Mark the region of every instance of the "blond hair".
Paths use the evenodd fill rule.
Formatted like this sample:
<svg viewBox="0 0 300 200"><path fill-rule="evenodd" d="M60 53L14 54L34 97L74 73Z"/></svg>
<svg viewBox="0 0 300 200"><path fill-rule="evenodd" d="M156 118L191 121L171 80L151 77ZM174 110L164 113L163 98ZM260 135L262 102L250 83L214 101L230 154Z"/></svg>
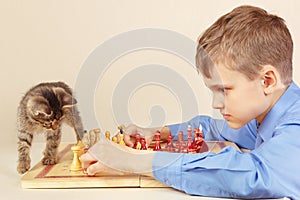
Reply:
<svg viewBox="0 0 300 200"><path fill-rule="evenodd" d="M272 65L278 70L283 84L289 85L292 81L292 65L293 43L290 33L283 19L275 15L269 14L264 10L260 8L251 6L240 6L221 17L203 33L199 40L196 57L196 64L198 71L208 78L211 78L211 64L221 63L231 69L236 70L242 73L252 80L258 76L259 72L264 65Z"/></svg>

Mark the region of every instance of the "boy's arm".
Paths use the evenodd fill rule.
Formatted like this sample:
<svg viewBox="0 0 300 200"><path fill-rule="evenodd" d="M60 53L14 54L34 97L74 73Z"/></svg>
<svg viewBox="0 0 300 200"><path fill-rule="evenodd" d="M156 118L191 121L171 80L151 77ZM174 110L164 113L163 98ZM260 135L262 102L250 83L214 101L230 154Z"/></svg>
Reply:
<svg viewBox="0 0 300 200"><path fill-rule="evenodd" d="M299 143L300 124L293 122L283 127L279 127L272 133L273 137L269 141L265 141L261 146L249 153L242 153L232 147L227 147L217 154L211 153L172 155L176 157L170 157L171 153L161 152L156 152L153 162L153 175L156 179L165 184L190 194L196 195L226 197L237 198L275 198L290 197L293 199L299 199L300 174L298 173L300 166L300 161L294 157L300 153L300 141Z"/></svg>

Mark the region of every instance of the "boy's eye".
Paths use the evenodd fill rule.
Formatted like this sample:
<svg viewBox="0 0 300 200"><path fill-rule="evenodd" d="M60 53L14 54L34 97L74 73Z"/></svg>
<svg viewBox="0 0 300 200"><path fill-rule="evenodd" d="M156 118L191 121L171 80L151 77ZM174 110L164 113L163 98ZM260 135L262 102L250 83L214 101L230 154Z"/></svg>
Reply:
<svg viewBox="0 0 300 200"><path fill-rule="evenodd" d="M228 90L225 88L218 88L218 91L222 93L224 93Z"/></svg>

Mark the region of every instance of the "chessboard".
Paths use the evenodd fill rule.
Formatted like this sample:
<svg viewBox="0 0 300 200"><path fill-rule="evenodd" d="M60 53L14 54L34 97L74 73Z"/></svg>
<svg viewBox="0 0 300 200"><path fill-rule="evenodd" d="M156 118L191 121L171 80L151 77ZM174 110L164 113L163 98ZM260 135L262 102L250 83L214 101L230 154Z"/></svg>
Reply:
<svg viewBox="0 0 300 200"><path fill-rule="evenodd" d="M94 176L90 176L86 175L83 171L71 171L70 168L72 161L73 157L73 153L70 148L75 144L61 144L59 148L58 159L58 163L54 165L44 165L40 162L30 169L21 179L21 186L24 188L111 188L118 187L129 188L133 187L138 188L148 188L169 187L161 183L150 177L133 174L120 175L115 174L99 173ZM225 141L206 141L209 151L217 153L221 151L224 147L228 146L232 146L238 149L238 147L233 143Z"/></svg>

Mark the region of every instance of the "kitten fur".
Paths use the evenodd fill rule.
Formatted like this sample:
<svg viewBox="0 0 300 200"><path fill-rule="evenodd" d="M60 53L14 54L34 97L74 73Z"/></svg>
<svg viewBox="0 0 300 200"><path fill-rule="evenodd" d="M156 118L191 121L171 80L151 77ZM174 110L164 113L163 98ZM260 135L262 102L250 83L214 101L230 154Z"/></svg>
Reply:
<svg viewBox="0 0 300 200"><path fill-rule="evenodd" d="M46 147L44 151L44 156L41 162L45 165L55 164L57 161L56 159L57 149L60 143L61 137L61 126L64 122L70 126L75 130L77 142L79 141L83 134L83 127L80 115L76 105L77 101L73 97L71 88L66 84L62 82L51 82L47 83L41 83L31 88L24 96L20 102L18 109L17 118L18 140L18 163L17 170L21 175L30 169L31 158L30 160L30 150L34 135L42 133L46 135Z"/></svg>

